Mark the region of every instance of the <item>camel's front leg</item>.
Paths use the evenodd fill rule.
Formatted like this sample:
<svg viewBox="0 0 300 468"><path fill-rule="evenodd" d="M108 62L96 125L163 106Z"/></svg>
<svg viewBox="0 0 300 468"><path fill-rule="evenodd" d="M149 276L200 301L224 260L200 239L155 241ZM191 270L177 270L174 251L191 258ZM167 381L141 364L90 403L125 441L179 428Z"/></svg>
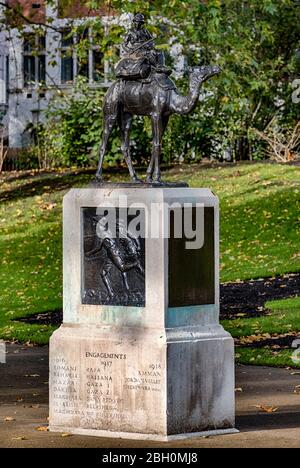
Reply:
<svg viewBox="0 0 300 468"><path fill-rule="evenodd" d="M151 182L159 183L161 182L160 161L161 149L162 139L168 120L169 119L156 114L152 116L152 129L153 139L152 154L149 166L147 172L147 183L153 183Z"/></svg>

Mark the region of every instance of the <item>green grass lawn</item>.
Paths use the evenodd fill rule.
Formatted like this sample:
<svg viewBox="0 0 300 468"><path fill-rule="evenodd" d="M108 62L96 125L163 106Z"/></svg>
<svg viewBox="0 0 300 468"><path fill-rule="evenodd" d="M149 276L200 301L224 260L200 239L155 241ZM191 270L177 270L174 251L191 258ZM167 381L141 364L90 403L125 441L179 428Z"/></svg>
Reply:
<svg viewBox="0 0 300 468"><path fill-rule="evenodd" d="M248 341L252 340L256 341L280 335L285 335L293 334L300 331L300 297L289 299L266 302L265 306L271 311L268 315L254 318L229 320L222 321L222 325L235 338ZM298 363L292 360L294 350L288 349L283 349L279 350L270 348L270 346L259 348L250 348L243 346L236 346L236 361L241 364L249 364L288 367L300 367L300 352Z"/></svg>
<svg viewBox="0 0 300 468"><path fill-rule="evenodd" d="M40 344L47 343L54 327L29 325L18 322L18 318L38 312L52 311L62 307L62 197L72 187L85 186L92 176L84 174L72 175L61 172L56 174L34 174L8 182L4 176L0 184L0 253L2 261L0 267L0 338L9 340L30 341ZM300 270L300 209L300 169L293 166L266 164L248 164L232 167L218 167L206 169L196 165L171 169L164 174L165 179L189 181L191 187L209 187L219 196L221 207L221 278L223 282L273 276ZM233 321L238 325L224 323L231 333L252 333L256 325L249 319ZM300 321L297 317L298 305L291 313L285 326L291 325L293 330L300 330ZM263 330L271 327L276 328L269 317L263 317L259 326ZM110 180L123 180L125 176L115 176ZM279 322L278 330L283 322Z"/></svg>
<svg viewBox="0 0 300 468"><path fill-rule="evenodd" d="M222 323L228 332L235 338L245 337L253 335L274 334L286 334L292 332L300 332L300 297L284 300L267 302L265 305L271 312L267 315L262 315L261 317L249 318L237 318L233 320L223 320Z"/></svg>

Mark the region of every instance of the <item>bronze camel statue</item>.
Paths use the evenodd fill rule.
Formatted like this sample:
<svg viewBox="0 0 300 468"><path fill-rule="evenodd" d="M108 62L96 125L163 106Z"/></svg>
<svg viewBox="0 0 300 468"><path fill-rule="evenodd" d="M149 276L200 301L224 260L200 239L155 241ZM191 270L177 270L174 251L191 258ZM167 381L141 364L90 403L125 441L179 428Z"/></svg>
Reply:
<svg viewBox="0 0 300 468"><path fill-rule="evenodd" d="M110 135L117 121L121 131L122 144L121 148L133 182L142 182L137 176L130 155L130 132L133 115L150 116L152 124L152 154L149 166L147 170L147 183L161 183L160 160L162 138L171 114L190 114L194 109L198 102L202 83L221 72L219 66L203 66L190 69L189 80L189 92L187 96L181 96L175 86L167 88L160 86L155 80L155 72L151 74L152 80L148 82L127 80L119 80L114 82L108 90L104 98L103 113L104 127L98 169L96 175L98 181L102 181L102 167Z"/></svg>

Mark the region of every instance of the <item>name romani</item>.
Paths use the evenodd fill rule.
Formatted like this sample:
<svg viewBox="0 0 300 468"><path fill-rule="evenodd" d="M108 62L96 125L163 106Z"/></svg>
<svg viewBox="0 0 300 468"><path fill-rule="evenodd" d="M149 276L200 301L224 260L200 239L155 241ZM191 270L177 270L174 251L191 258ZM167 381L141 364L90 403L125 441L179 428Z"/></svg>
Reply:
<svg viewBox="0 0 300 468"><path fill-rule="evenodd" d="M105 353L93 352L86 352L86 358L93 358L110 359L114 359L125 360L127 356L126 355L126 354Z"/></svg>

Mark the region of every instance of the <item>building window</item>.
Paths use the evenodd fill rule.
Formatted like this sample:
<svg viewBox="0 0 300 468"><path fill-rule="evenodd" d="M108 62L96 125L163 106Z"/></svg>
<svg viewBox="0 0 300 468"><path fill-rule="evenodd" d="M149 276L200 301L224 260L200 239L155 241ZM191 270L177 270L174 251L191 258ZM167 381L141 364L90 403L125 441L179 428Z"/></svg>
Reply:
<svg viewBox="0 0 300 468"><path fill-rule="evenodd" d="M90 38L90 28L84 27L81 31L79 30L76 37L77 53L77 64L78 68L77 71L77 75L87 78L89 80L90 76L89 75L89 60Z"/></svg>
<svg viewBox="0 0 300 468"><path fill-rule="evenodd" d="M61 82L64 83L73 82L74 78L74 38L72 35L70 30L64 30L61 34Z"/></svg>
<svg viewBox="0 0 300 468"><path fill-rule="evenodd" d="M91 28L85 28L81 34L73 35L70 30L64 30L61 34L61 83L64 84L73 83L76 76L83 76L91 83L98 83L104 79L104 66L103 55L100 47L95 43L96 36L93 35Z"/></svg>
<svg viewBox="0 0 300 468"><path fill-rule="evenodd" d="M104 72L103 52L97 50L93 50L93 57L92 55L93 63L92 67L93 73L93 81L98 82L102 80L103 80Z"/></svg>
<svg viewBox="0 0 300 468"><path fill-rule="evenodd" d="M99 44L102 38L99 34L91 32L91 49L90 53L91 57L90 59L91 63L91 80L94 82L98 82L103 81L104 77L104 64L103 53L101 52L101 48L98 44Z"/></svg>
<svg viewBox="0 0 300 468"><path fill-rule="evenodd" d="M24 39L24 63L23 67L24 77L24 86L27 87L31 86L35 86L39 84L44 84L46 80L46 51L45 36L41 36L32 34L27 34Z"/></svg>

